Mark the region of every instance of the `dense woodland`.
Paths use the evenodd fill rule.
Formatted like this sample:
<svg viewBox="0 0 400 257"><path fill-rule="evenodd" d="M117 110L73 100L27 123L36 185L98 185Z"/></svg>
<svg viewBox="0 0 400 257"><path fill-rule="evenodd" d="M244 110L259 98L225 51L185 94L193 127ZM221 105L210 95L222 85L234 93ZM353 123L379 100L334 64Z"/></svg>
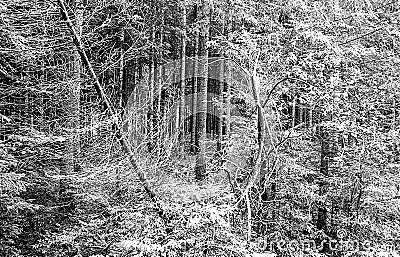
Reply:
<svg viewBox="0 0 400 257"><path fill-rule="evenodd" d="M0 0L0 256L265 256L399 256L400 235L400 2L396 0L267 0L149 0Z"/></svg>

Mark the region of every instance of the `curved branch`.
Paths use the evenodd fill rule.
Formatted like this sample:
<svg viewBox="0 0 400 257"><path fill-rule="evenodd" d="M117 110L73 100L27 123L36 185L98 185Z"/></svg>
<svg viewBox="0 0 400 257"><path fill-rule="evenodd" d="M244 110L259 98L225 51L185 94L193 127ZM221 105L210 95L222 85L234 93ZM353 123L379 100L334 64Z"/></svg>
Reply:
<svg viewBox="0 0 400 257"><path fill-rule="evenodd" d="M289 77L287 77L282 79L276 83L275 84L269 92L266 99L263 104L262 106L264 109L271 96L273 92L279 84L280 84L289 79Z"/></svg>

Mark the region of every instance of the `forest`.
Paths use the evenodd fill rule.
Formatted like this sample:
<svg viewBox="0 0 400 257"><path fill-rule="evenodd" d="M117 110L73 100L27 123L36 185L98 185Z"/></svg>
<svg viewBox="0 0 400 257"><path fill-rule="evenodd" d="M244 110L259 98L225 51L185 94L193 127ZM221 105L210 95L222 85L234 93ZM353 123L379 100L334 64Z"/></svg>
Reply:
<svg viewBox="0 0 400 257"><path fill-rule="evenodd" d="M129 257L177 256L244 257L362 257L400 257L400 0L394 0L29 0L0 0L0 256L9 257Z"/></svg>

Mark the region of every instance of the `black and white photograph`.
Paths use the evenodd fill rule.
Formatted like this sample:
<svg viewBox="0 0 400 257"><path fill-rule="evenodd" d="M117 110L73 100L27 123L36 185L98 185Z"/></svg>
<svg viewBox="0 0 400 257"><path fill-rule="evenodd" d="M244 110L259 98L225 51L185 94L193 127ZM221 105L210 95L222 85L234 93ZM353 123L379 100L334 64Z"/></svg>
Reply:
<svg viewBox="0 0 400 257"><path fill-rule="evenodd" d="M0 0L0 257L400 257L400 0Z"/></svg>

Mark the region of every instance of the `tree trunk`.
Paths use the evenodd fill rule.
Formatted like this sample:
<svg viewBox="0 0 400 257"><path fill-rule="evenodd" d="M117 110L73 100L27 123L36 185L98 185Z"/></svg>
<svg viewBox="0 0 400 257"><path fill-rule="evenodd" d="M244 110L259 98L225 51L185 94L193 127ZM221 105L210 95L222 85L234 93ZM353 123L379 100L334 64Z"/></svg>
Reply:
<svg viewBox="0 0 400 257"><path fill-rule="evenodd" d="M208 7L205 3L202 8L203 15L206 20L206 24L200 39L199 63L198 76L198 84L197 115L198 119L196 129L196 137L195 143L197 151L196 160L195 172L195 176L196 180L203 180L206 175L205 145L206 137L207 103L208 72L208 50L206 44L208 39L209 33L209 18Z"/></svg>
<svg viewBox="0 0 400 257"><path fill-rule="evenodd" d="M168 129L167 126L167 106L166 102L168 95L162 100L162 86L164 82L164 74L165 72L164 67L161 62L162 58L161 53L157 61L157 73L158 77L154 79L157 81L157 110L156 110L158 118L156 122L157 132L157 139L156 141L158 154L160 155L163 147L162 145ZM164 14L161 14L162 18L161 19L161 23L159 43L159 47L161 50L164 39L164 27L163 29L164 23Z"/></svg>
<svg viewBox="0 0 400 257"><path fill-rule="evenodd" d="M152 49L151 58L150 56L149 73L149 94L147 122L148 126L148 151L152 152L151 151L154 149L154 84L155 68L154 49ZM153 24L152 31L152 40L155 40L155 28Z"/></svg>
<svg viewBox="0 0 400 257"><path fill-rule="evenodd" d="M70 135L70 139L68 143L68 154L67 160L68 164L67 172L69 173L79 169L78 161L80 149L80 138L78 130L80 123L80 96L81 78L82 66L79 54L77 50L73 50L72 71L73 74L72 79L72 83L67 85L68 99L68 116L69 114L68 123L68 127ZM75 28L80 38L82 33L83 15L83 9L81 0L75 0Z"/></svg>
<svg viewBox="0 0 400 257"><path fill-rule="evenodd" d="M184 127L185 121L185 99L186 77L186 73L185 75L186 69L186 15L186 0L183 0L181 4L182 4L182 27L183 25L182 31L181 48L181 52L180 57L181 57L180 80L180 94L179 92L180 97L179 110L178 121L179 139L181 139L183 135L184 137L185 135L185 125Z"/></svg>
<svg viewBox="0 0 400 257"><path fill-rule="evenodd" d="M263 108L261 104L260 97L260 80L257 74L258 60L258 55L257 57L252 72L248 72L248 74L251 78L251 85L253 94L253 98L255 102L257 110L257 123L259 139L258 146L259 146L257 155L254 167L254 171L249 181L240 198L236 203L237 207L243 199L249 198L249 194L251 189L259 178L260 174L262 170L262 159L264 154L265 142L265 133L267 130L266 128L268 127L265 119L264 114ZM251 238L251 221L249 218L248 223L248 242ZM271 134L269 134L271 142L272 142ZM248 206L248 212L250 212L250 208Z"/></svg>
<svg viewBox="0 0 400 257"><path fill-rule="evenodd" d="M125 40L124 32L125 31L121 30L120 41L120 51L119 70L119 77L118 75L119 81L119 91L118 102L119 100L118 107L120 108L121 114L121 118L123 114L123 108L125 107L126 99L125 94L126 96L126 85L124 79L124 67L125 63L124 56L124 38Z"/></svg>
<svg viewBox="0 0 400 257"><path fill-rule="evenodd" d="M223 148L222 149L223 135L223 128L222 130L223 125L224 107L223 109L224 99L224 95L225 73L225 56L223 52L221 55L221 59L219 63L219 76L218 81L219 85L218 94L218 98L219 106L223 107L219 107L217 111L218 113L217 135L217 149L218 157L222 158L223 152L222 154ZM225 27L224 18L226 17L223 17L222 32L223 37L225 33Z"/></svg>
<svg viewBox="0 0 400 257"><path fill-rule="evenodd" d="M319 126L319 134L321 146L320 169L321 176L322 178L319 183L319 195L322 197L326 192L326 187L324 178L328 176L329 158L329 133L328 129L324 126ZM321 230L326 230L327 214L327 209L324 202L319 202L318 211L317 222L316 227Z"/></svg>
<svg viewBox="0 0 400 257"><path fill-rule="evenodd" d="M194 62L193 72L192 83L192 118L191 123L192 121L191 128L191 142L190 149L192 153L197 153L198 149L196 147L196 137L197 115L197 104L198 84L198 80L199 78L197 76L198 72L198 57L199 37L199 33L196 29L195 33L194 52L194 58L193 56Z"/></svg>
<svg viewBox="0 0 400 257"><path fill-rule="evenodd" d="M225 113L226 111L225 126L226 126L225 133L225 141L228 141L230 137L231 125L231 90L233 81L232 76L232 68L231 61L228 60L226 63L226 73L227 78L226 79L227 83L226 104L226 108ZM233 13L229 12L228 41L228 42L232 42L233 40L233 21L232 14ZM229 59L232 56L228 56Z"/></svg>
<svg viewBox="0 0 400 257"><path fill-rule="evenodd" d="M392 127L393 131L396 127L396 117L397 119L396 113L397 115L396 108L396 100L397 99L393 98L393 104L392 102L393 108L393 114Z"/></svg>
<svg viewBox="0 0 400 257"><path fill-rule="evenodd" d="M293 96L292 105L292 111L291 115L292 121L291 128L294 128L296 125L296 106L297 108L296 104L297 98L296 96Z"/></svg>
<svg viewBox="0 0 400 257"><path fill-rule="evenodd" d="M224 108L219 107L218 110L218 122L217 129L218 127L217 136L217 147L218 157L222 157L223 153L223 146L222 148L223 140L223 124ZM220 62L219 69L219 77L218 81L219 85L219 90L218 101L220 106L223 106L224 102L224 94L223 96L224 89L224 85L225 65L225 61L223 57Z"/></svg>

